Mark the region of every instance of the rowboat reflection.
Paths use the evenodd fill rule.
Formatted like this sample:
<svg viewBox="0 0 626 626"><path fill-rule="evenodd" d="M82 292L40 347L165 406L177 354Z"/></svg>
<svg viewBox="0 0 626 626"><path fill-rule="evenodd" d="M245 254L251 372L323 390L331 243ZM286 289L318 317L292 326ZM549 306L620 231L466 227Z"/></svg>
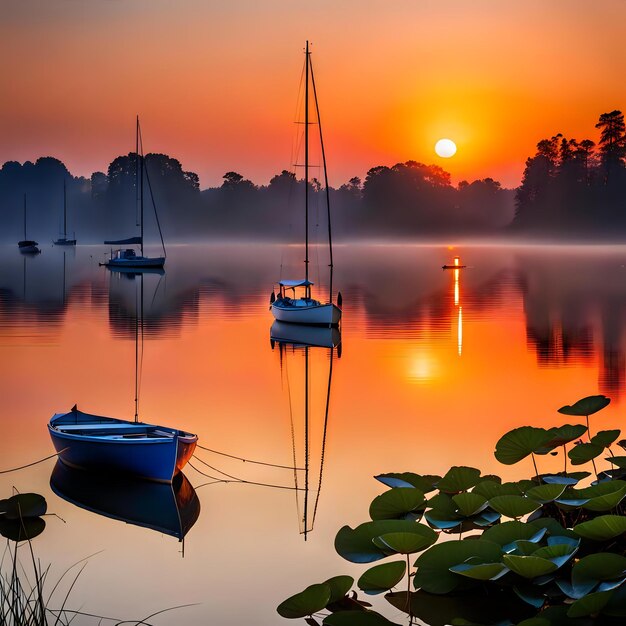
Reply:
<svg viewBox="0 0 626 626"><path fill-rule="evenodd" d="M192 485L182 472L178 473L170 484L158 483L128 478L111 477L72 469L57 461L51 475L50 484L53 492L63 499L78 507L100 515L157 531L177 538L181 541L196 522L200 513L200 502Z"/></svg>

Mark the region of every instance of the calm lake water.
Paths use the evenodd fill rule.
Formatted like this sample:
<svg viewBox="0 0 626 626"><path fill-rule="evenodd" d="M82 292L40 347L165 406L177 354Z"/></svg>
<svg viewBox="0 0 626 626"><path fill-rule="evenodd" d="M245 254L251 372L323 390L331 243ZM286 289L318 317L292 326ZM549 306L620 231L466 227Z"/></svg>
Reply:
<svg viewBox="0 0 626 626"><path fill-rule="evenodd" d="M194 604L150 619L154 624L285 625L274 609L280 601L310 584L344 572L357 576L366 568L344 562L333 550L334 533L343 525L366 522L370 499L385 489L371 476L388 471L443 473L452 465L470 465L511 478L511 469L499 465L492 456L496 440L508 429L524 424L548 427L563 423L555 409L585 395L603 393L614 400L600 419L604 428L622 427L624 386L626 382L626 247L522 247L345 245L336 247L334 286L343 292L341 348L271 346L268 301L274 280L300 276L302 249L282 245L170 246L165 275L146 274L143 279L144 325L140 419L197 432L201 444L215 451L290 467L305 465L304 400L306 366L310 396L308 465L307 540L303 536L304 493L295 491L293 470L256 465L200 449L185 473L200 502L200 514L181 544L169 534L88 511L100 507L114 517L135 516L137 497L101 494L97 485L82 487L86 508L79 508L80 477L49 486L55 460L0 477L0 498L9 496L12 488L45 494L50 512L45 532L32 542L38 559L51 566L53 582L73 563L90 556L67 605L93 614L136 620L176 605ZM3 402L0 470L30 463L53 453L46 426L51 415L77 405L88 412L132 419L134 408L135 323L141 278L111 273L97 264L104 256L102 247L45 248L39 257L22 257L14 245L0 248L0 389ZM153 493L160 524L171 512L172 496ZM326 262L314 253L311 274L327 289ZM440 269L456 255L469 267L456 273ZM399 613L380 600L386 616L404 623ZM295 470L299 489L305 486L305 471ZM97 620L82 616L73 623L96 624ZM195 469L230 482L215 482ZM542 468L549 469L553 459L542 458Z"/></svg>

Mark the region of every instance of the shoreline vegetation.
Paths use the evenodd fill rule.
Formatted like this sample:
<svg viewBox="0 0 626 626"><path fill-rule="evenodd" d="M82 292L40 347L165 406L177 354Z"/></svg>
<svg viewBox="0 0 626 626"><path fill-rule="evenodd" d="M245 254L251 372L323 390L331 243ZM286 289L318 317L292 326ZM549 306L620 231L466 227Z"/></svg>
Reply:
<svg viewBox="0 0 626 626"><path fill-rule="evenodd" d="M601 132L597 144L589 139L568 139L560 133L538 142L536 154L527 159L522 181L518 189L505 189L491 177L452 185L450 174L438 165L428 165L411 160L391 166L373 166L362 181L358 176L329 189L336 240L381 238L393 240L447 238L516 239L584 241L599 240L618 241L626 231L626 128L623 114L616 110L601 115L595 127ZM105 172L94 172L89 178L73 176L59 159L44 156L33 162L6 161L0 170L0 222L6 241L14 241L22 230L24 194L28 205L28 231L40 241L58 236L63 208L63 184L68 186L68 230L75 233L80 243L92 243L123 235L133 228L137 218L128 208L136 205L135 153L114 158ZM303 229L303 218L293 208L293 199L304 195L304 182L285 169L264 185L258 185L234 170L224 173L222 186L201 190L198 174L184 170L179 161L167 155L151 153L145 156L167 241L197 237L244 238L290 240ZM322 236L326 225L322 207L325 191L316 177L309 182L310 203L316 231Z"/></svg>
<svg viewBox="0 0 626 626"><path fill-rule="evenodd" d="M397 625L375 610L357 594L383 595L395 615L406 613L409 625L417 618L430 626L562 626L621 625L626 615L626 455L626 440L620 440L620 430L596 430L597 418L589 418L610 404L609 398L598 394L559 408L558 413L583 423L565 424L546 429L523 425L506 433L496 443L495 458L507 466L524 461L533 471L532 478L506 482L496 475L483 475L474 467L454 466L443 477L405 472L374 476L389 489L373 499L369 508L369 520L353 528L344 525L335 536L335 550L345 561L368 566L355 584L353 576L340 575L310 586L283 601L276 609L283 618L303 620L311 626ZM563 471L541 472L540 467L557 462ZM557 457L553 463L543 460L549 456ZM390 557L396 560L370 565Z"/></svg>

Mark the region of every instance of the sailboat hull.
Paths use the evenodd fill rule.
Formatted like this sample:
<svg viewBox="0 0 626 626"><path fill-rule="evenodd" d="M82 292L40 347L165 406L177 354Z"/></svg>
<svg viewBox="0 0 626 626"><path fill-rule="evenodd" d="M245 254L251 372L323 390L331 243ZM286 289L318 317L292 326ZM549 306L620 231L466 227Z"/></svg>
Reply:
<svg viewBox="0 0 626 626"><path fill-rule="evenodd" d="M87 414L77 410L53 416L48 426L51 439L61 462L72 468L113 475L120 474L153 481L170 483L177 472L181 470L193 454L197 441L197 435L165 427Z"/></svg>
<svg viewBox="0 0 626 626"><path fill-rule="evenodd" d="M53 244L57 246L75 246L76 244L76 240L74 239L70 239L62 238L57 240L53 241Z"/></svg>
<svg viewBox="0 0 626 626"><path fill-rule="evenodd" d="M298 324L318 326L337 326L341 318L342 311L335 304L320 304L313 301L309 304L304 300L289 301L295 304L288 304L281 300L277 300L270 306L275 319L281 322L285 322L293 324Z"/></svg>
<svg viewBox="0 0 626 626"><path fill-rule="evenodd" d="M164 268L165 257L154 257L154 258L138 256L132 259L122 258L124 259L113 258L102 264L112 269L133 269L138 270L145 269Z"/></svg>

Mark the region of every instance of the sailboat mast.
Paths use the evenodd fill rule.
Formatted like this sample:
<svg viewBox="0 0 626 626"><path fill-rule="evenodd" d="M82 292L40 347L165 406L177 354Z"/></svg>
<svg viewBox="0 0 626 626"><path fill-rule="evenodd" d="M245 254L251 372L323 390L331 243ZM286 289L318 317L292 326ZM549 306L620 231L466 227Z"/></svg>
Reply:
<svg viewBox="0 0 626 626"><path fill-rule="evenodd" d="M333 255L332 240L331 225L330 202L329 185L328 180L327 167L320 114L319 105L314 77L313 67L311 62L310 67L312 84L320 139L324 178L327 212L328 232L329 254L330 280L329 278L329 296L331 304L333 300L332 284L333 274Z"/></svg>
<svg viewBox="0 0 626 626"><path fill-rule="evenodd" d="M308 221L308 180L309 158L309 57L309 43L307 39L306 45L305 78L305 278L308 283L309 276L309 251L308 246L309 242ZM311 292L308 284L305 288L308 297Z"/></svg>
<svg viewBox="0 0 626 626"><path fill-rule="evenodd" d="M140 216L140 233L141 243L140 241L141 256L144 257L144 244L143 240L144 236L144 164L143 149L141 139L141 134L139 121L139 117L137 115L137 130L136 128L137 137L136 141L137 145L137 153L140 165L139 174L140 178L139 183ZM139 155L139 150L141 147L141 155Z"/></svg>
<svg viewBox="0 0 626 626"><path fill-rule="evenodd" d="M64 228L63 233L65 239L67 236L66 213L66 180L64 176Z"/></svg>
<svg viewBox="0 0 626 626"><path fill-rule="evenodd" d="M25 193L23 198L24 210L24 240L28 239L27 238L26 233L26 193Z"/></svg>

